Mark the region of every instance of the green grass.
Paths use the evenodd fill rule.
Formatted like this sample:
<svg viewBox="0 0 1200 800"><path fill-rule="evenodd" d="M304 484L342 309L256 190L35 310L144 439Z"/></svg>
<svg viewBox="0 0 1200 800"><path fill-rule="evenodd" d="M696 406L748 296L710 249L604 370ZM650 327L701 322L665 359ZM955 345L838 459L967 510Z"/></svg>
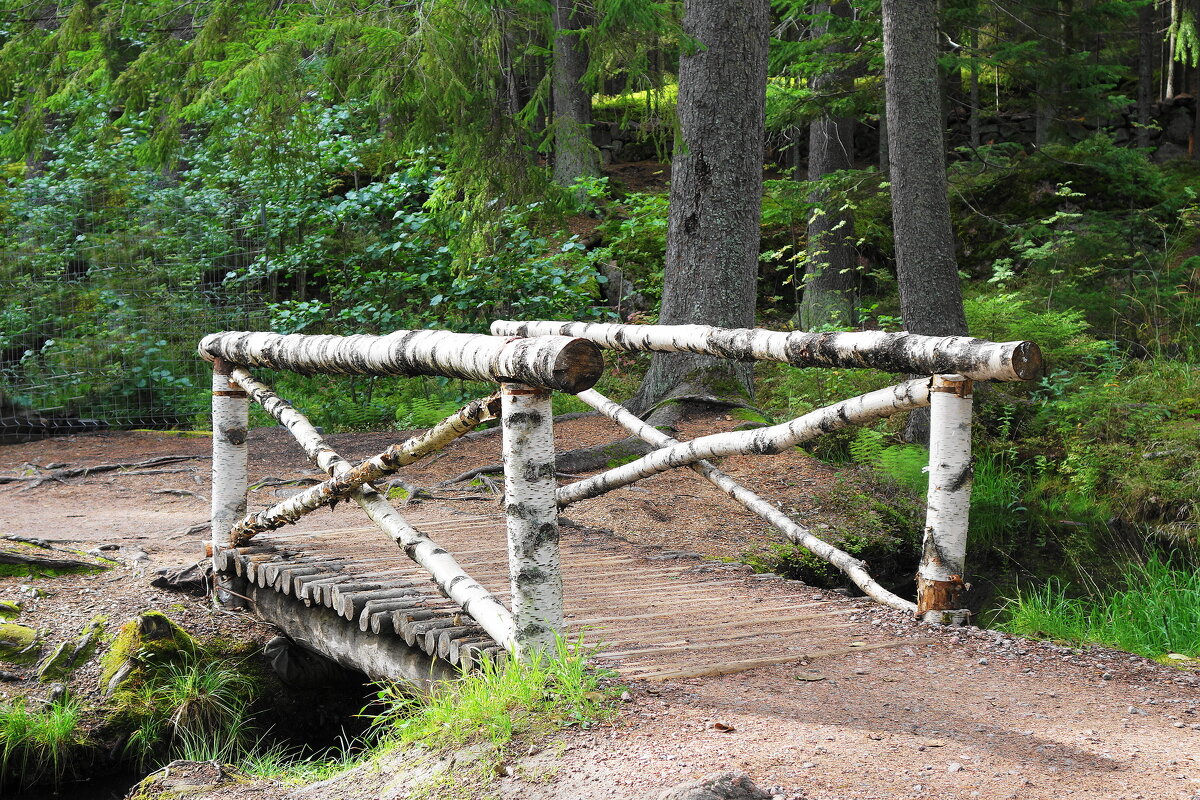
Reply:
<svg viewBox="0 0 1200 800"><path fill-rule="evenodd" d="M7 706L0 706L0 789L13 782L17 790L50 780L56 786L70 767L70 751L82 741L78 731L82 713L82 705L68 695L48 706L32 706L21 699Z"/></svg>
<svg viewBox="0 0 1200 800"><path fill-rule="evenodd" d="M1016 634L1071 642L1104 644L1151 658L1159 658L1171 652L1200 658L1200 573L1178 560L1153 553L1144 562L1129 565L1124 572L1124 588L1093 599L1069 597L1068 586L1054 581L1010 600L1001 611L1001 628Z"/></svg>
<svg viewBox="0 0 1200 800"><path fill-rule="evenodd" d="M446 774L435 774L418 788L413 797L479 797L486 794L486 788L514 748L567 727L587 727L605 720L614 712L614 691L604 682L613 674L588 668L585 652L578 642L571 646L561 639L552 654L535 653L527 662L511 657L496 664L486 660L478 671L464 673L458 680L441 684L430 696L416 696L399 684L383 687L378 696L386 709L373 718L374 726L381 735L380 753L418 748L435 755L463 748L477 748L477 756L466 769L456 766L452 786Z"/></svg>

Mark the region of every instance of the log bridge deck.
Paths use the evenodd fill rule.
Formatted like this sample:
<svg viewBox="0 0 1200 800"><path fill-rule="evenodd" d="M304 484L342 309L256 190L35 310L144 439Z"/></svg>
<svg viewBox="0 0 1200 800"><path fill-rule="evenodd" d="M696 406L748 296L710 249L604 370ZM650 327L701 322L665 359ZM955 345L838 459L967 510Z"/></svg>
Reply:
<svg viewBox="0 0 1200 800"><path fill-rule="evenodd" d="M776 663L852 651L846 632L854 605L824 599L799 582L751 577L742 567L700 560L698 554L639 549L599 531L564 527L561 548L567 640L598 648L593 658L629 679L662 679L726 673ZM420 566L396 557L396 548L371 526L305 532L293 529L256 537L251 546L220 551L216 564L225 574L242 578L257 607L276 609L266 615L303 643L358 670L363 668L362 650L408 648L427 655L398 670L394 659L380 668L418 682L504 652L502 647L444 597ZM449 549L468 572L507 601L508 566L504 516L423 513L406 514L408 521ZM356 657L342 658L342 646L330 646L332 624L354 631ZM328 620L320 631L305 630L303 617L317 614Z"/></svg>

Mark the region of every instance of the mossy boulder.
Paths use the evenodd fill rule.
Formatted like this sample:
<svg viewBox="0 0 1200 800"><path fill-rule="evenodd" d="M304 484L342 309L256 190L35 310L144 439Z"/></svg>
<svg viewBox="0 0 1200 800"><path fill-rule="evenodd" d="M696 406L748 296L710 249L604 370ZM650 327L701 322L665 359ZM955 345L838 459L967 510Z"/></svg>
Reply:
<svg viewBox="0 0 1200 800"><path fill-rule="evenodd" d="M10 620L16 618L21 613L21 604L15 601L0 601L0 620Z"/></svg>
<svg viewBox="0 0 1200 800"><path fill-rule="evenodd" d="M37 671L38 680L44 682L67 681L76 669L90 659L103 635L105 618L96 616L75 638L60 643L38 666Z"/></svg>
<svg viewBox="0 0 1200 800"><path fill-rule="evenodd" d="M36 662L42 652L41 638L37 630L28 626L10 622L2 622L0 626L0 661L20 665L27 665Z"/></svg>
<svg viewBox="0 0 1200 800"><path fill-rule="evenodd" d="M99 685L108 695L139 680L141 671L148 666L179 661L197 652L198 646L189 634L163 614L156 611L148 611L122 625L113 641L112 645L102 658Z"/></svg>

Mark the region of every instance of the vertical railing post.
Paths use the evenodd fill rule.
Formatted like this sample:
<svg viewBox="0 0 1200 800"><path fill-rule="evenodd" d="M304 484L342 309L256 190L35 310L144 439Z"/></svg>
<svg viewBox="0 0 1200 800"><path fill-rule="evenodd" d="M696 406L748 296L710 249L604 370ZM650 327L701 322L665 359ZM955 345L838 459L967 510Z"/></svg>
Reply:
<svg viewBox="0 0 1200 800"><path fill-rule="evenodd" d="M519 656L537 649L552 651L563 622L562 581L559 559L559 532L557 514L553 416L550 391L514 383L504 383L502 387L502 426L505 497L514 640Z"/></svg>
<svg viewBox="0 0 1200 800"><path fill-rule="evenodd" d="M922 557L917 576L917 615L926 621L948 624L964 624L970 612L963 607L964 574L973 468L971 456L972 381L959 375L936 375L932 377L930 400L931 412L929 474L926 521L923 540Z"/></svg>
<svg viewBox="0 0 1200 800"><path fill-rule="evenodd" d="M213 364L212 398L212 428L213 432L211 522L211 548L214 559L220 549L229 547L231 527L245 515L247 506L248 466L247 440L249 399L247 393L238 386L230 382L230 373L234 365L218 358ZM230 593L228 580L220 576L213 566L216 583L216 602L227 607L240 605L236 597Z"/></svg>

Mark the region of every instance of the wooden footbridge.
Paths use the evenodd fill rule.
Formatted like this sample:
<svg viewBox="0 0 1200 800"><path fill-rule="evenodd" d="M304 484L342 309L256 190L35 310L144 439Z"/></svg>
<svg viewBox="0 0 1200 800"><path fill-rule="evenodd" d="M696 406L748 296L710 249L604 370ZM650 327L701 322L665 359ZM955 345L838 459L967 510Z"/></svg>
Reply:
<svg viewBox="0 0 1200 800"><path fill-rule="evenodd" d="M661 326L497 322L491 336L425 331L347 337L238 332L209 335L200 343L200 354L214 363L213 553L222 603L247 603L305 645L376 678L436 679L500 654L553 647L557 638L604 646L600 656L628 677L653 679L727 672L845 651L846 606L824 602L796 582L753 577L686 552L639 553L599 531L559 530L558 509L669 469L687 467L849 576L870 598L935 622L960 620L970 479L971 381L1033 378L1041 368L1036 346L1029 342L991 343L965 337L932 337L876 332L819 334ZM871 579L865 564L821 540L709 461L728 454L775 454L818 435L925 405L933 406L927 523L916 605L895 595ZM783 424L677 442L591 389L603 369L602 348L636 351L686 351L739 360L777 360L799 366L865 366L929 376L838 403ZM260 367L310 373L390 375L436 374L498 383L501 391L469 405L428 431L355 465L338 456L310 423L249 371ZM489 418L502 422L506 511L496 516L400 514L371 484L434 452ZM555 477L551 391L568 391L658 449L635 461L561 487ZM257 513L246 514L248 403L252 398L285 427L329 479ZM306 514L344 499L357 503L375 526L316 530Z"/></svg>

